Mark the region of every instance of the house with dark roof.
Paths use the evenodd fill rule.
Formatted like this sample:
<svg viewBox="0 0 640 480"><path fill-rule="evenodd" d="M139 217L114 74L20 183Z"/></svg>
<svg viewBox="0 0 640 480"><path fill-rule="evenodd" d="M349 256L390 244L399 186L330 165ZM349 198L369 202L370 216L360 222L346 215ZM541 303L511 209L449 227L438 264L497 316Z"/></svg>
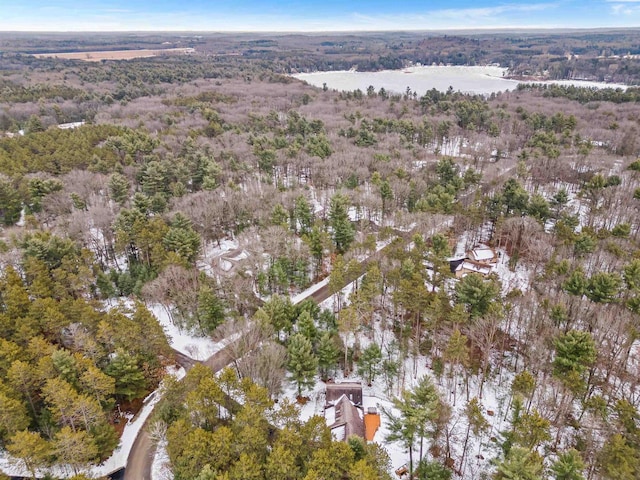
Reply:
<svg viewBox="0 0 640 480"><path fill-rule="evenodd" d="M362 409L350 401L344 394L334 405L335 413L335 420L333 424L329 426L336 439L341 441L345 441L354 434L364 439L365 435L365 428Z"/></svg>
<svg viewBox="0 0 640 480"><path fill-rule="evenodd" d="M363 407L363 397L362 384L358 382L327 383L325 394L325 403L324 412L325 418L334 437L340 441L347 441L351 436L356 435L371 442L380 426L380 417L375 407L368 407L366 414Z"/></svg>
<svg viewBox="0 0 640 480"><path fill-rule="evenodd" d="M340 383L330 383L326 385L326 404L337 402L343 395L347 397L349 401L353 402L356 405L362 405L363 401L362 384L359 382L344 382Z"/></svg>

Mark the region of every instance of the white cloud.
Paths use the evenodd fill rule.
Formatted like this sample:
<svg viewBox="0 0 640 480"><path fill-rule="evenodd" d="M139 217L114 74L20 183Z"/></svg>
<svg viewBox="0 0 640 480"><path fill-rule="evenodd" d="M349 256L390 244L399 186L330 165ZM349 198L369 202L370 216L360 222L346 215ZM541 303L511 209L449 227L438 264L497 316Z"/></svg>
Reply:
<svg viewBox="0 0 640 480"><path fill-rule="evenodd" d="M638 2L634 2L628 1L625 3L611 3L611 11L613 15L620 16L629 16L634 15L640 13L640 0Z"/></svg>

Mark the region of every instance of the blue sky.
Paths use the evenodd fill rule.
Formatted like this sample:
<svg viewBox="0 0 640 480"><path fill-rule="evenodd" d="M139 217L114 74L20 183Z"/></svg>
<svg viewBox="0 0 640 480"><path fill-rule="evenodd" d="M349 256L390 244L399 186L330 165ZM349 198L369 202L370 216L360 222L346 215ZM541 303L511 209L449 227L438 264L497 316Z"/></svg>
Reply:
<svg viewBox="0 0 640 480"><path fill-rule="evenodd" d="M477 28L579 28L614 27L640 27L640 0L543 0L539 1L459 0L388 1L372 0L320 0L315 2L295 0L154 0L0 0L0 31L67 31L164 30L183 31L187 30L220 31L307 31L426 30Z"/></svg>

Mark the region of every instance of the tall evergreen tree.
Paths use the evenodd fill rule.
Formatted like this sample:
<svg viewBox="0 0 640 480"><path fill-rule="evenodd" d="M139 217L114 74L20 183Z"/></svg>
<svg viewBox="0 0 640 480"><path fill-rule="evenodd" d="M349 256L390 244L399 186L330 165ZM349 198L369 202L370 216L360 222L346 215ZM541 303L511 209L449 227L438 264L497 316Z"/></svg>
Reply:
<svg viewBox="0 0 640 480"><path fill-rule="evenodd" d="M473 273L465 276L455 286L457 302L465 305L471 318L475 318L486 314L498 298L500 291L498 284L492 279L485 280L481 275Z"/></svg>
<svg viewBox="0 0 640 480"><path fill-rule="evenodd" d="M553 362L553 374L566 384L572 391L576 392L582 389L584 381L584 373L596 360L597 353L594 340L590 333L576 330L572 330L564 334L562 334L555 339L554 343L556 350L556 355Z"/></svg>
<svg viewBox="0 0 640 480"><path fill-rule="evenodd" d="M331 199L329 214L333 235L333 239L337 250L341 255L348 250L355 237L355 231L350 221L348 214L348 198L340 194L335 194Z"/></svg>
<svg viewBox="0 0 640 480"><path fill-rule="evenodd" d="M336 343L334 335L331 332L325 331L319 335L316 351L318 362L319 372L322 379L327 379L332 373L337 366L340 355L340 351Z"/></svg>
<svg viewBox="0 0 640 480"><path fill-rule="evenodd" d="M297 386L298 396L302 394L302 389L312 386L314 382L314 377L316 373L318 365L318 361L313 352L313 348L311 342L303 335L298 333L290 337L287 352L288 356L287 367L291 375L292 379Z"/></svg>

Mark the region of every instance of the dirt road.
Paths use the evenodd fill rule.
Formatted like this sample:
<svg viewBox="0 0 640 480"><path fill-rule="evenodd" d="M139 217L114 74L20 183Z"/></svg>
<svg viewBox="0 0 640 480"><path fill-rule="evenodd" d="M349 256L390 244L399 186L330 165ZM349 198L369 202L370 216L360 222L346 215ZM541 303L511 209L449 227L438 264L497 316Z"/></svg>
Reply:
<svg viewBox="0 0 640 480"><path fill-rule="evenodd" d="M124 474L124 480L151 480L152 476L151 474L153 459L155 452L155 447L148 433L148 424L152 414L142 427L133 445L128 458ZM222 370L230 361L229 351L233 348L235 341L231 343L201 363L210 367L215 372ZM184 355L179 352L175 352L178 364L188 370L198 362Z"/></svg>

